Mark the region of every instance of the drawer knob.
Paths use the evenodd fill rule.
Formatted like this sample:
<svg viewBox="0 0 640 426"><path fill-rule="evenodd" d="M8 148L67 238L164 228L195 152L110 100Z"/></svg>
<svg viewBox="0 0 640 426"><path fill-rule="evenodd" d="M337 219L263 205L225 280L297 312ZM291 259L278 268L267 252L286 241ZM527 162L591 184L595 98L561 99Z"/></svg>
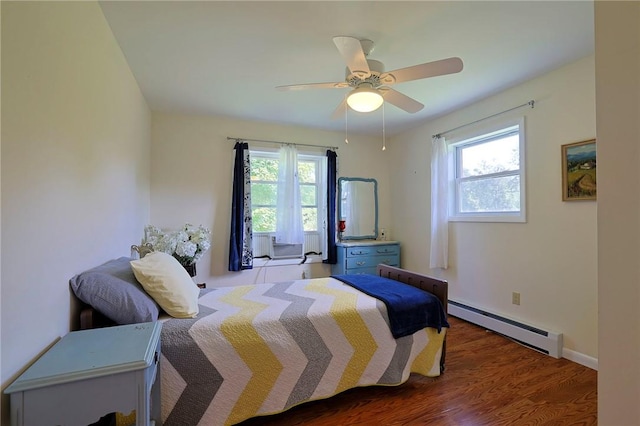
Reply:
<svg viewBox="0 0 640 426"><path fill-rule="evenodd" d="M355 263L359 266L362 266L366 264L366 262L364 261L359 261Z"/></svg>

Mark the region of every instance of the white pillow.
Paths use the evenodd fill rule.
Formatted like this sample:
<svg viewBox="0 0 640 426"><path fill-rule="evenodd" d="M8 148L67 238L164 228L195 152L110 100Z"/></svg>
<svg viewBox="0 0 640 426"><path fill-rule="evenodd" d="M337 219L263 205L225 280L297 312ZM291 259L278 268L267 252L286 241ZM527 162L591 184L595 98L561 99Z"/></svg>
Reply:
<svg viewBox="0 0 640 426"><path fill-rule="evenodd" d="M172 256L163 252L152 252L141 259L130 262L135 276L149 295L170 315L177 318L193 318L199 313L198 300L200 290L181 264Z"/></svg>

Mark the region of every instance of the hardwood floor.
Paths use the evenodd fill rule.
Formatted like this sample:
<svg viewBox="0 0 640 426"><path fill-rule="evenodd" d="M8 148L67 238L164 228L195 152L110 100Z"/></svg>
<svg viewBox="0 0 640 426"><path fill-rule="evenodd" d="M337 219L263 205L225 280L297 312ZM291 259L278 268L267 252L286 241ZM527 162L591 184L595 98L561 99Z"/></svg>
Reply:
<svg viewBox="0 0 640 426"><path fill-rule="evenodd" d="M242 426L310 425L316 426L355 425L448 425L454 426L509 425L597 425L597 372L565 359L556 359L522 346L503 337L461 320L450 317L450 329L447 340L446 372L438 378L430 378L414 375L404 384L394 387L372 387L353 389L325 400L306 403L278 415L257 418L242 422Z"/></svg>

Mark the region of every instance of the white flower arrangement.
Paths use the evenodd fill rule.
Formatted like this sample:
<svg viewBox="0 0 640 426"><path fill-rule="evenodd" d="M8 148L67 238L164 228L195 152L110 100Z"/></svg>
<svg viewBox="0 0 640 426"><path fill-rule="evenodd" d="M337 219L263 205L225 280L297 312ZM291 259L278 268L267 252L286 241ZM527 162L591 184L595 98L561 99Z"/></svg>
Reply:
<svg viewBox="0 0 640 426"><path fill-rule="evenodd" d="M172 255L184 266L194 265L210 247L211 231L201 225L197 227L187 223L181 229L173 231L164 231L156 226L150 225L146 226L144 230L144 239L143 244L150 243L155 251L161 251Z"/></svg>

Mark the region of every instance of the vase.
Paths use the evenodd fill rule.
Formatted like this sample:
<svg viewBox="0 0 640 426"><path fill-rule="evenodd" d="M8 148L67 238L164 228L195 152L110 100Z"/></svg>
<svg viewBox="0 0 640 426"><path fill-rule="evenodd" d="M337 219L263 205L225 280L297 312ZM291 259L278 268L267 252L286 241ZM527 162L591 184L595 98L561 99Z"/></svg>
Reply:
<svg viewBox="0 0 640 426"><path fill-rule="evenodd" d="M338 223L338 235L339 241L342 241L343 239L343 235L346 228L346 220L339 220Z"/></svg>
<svg viewBox="0 0 640 426"><path fill-rule="evenodd" d="M187 265L183 265L183 266L190 276L192 277L196 276L196 265L194 262L193 264Z"/></svg>

